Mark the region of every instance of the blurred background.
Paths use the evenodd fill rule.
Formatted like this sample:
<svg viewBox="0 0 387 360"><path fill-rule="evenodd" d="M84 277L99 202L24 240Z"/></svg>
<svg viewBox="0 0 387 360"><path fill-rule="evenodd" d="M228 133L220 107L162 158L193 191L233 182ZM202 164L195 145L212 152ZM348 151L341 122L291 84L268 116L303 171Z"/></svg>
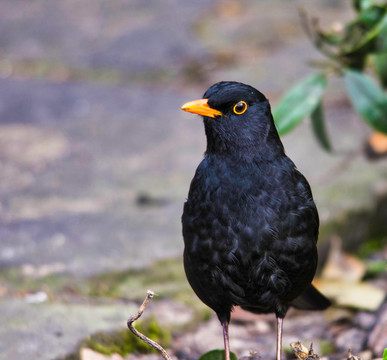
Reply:
<svg viewBox="0 0 387 360"><path fill-rule="evenodd" d="M274 106L285 91L301 78L312 71L308 61L323 59L308 39L301 25L298 9L301 5L311 14L319 17L321 26L329 26L336 21L346 21L354 15L350 1L319 0L313 1L200 0L196 1L116 0L54 1L2 0L0 6L0 359L99 359L94 352L103 347L106 359L116 352L123 357L145 357L150 355L127 355L142 352L124 336L128 349L110 349L103 334L117 341L128 317L136 310L148 287L160 295L150 308L154 322L149 324L179 358L194 359L207 350L222 346L221 331L216 319L199 303L186 283L181 261L183 246L180 217L191 179L205 149L205 137L200 117L184 113L179 109L184 102L200 98L209 85L221 80L234 80L248 83L263 92ZM327 125L335 152L327 154L315 141L308 120L283 138L287 153L311 183L322 222L321 260L329 258L328 244L334 237L336 255L343 257L342 249L356 253L355 266L362 273L357 280L363 281L365 273L382 293L375 295L380 300L372 309L346 303L330 315L297 313L285 325L285 343L296 340L312 341L327 353L342 354L350 347L356 351L369 350L369 358L380 357L387 340L387 306L382 304L385 292L387 167L385 159L371 163L362 154L363 143L371 131L351 108L342 82L338 77L330 83L329 93L324 98ZM240 355L254 349L265 357L274 356L274 319L267 317L249 319L237 313L239 327L231 328L231 347ZM375 273L371 276L364 259L374 258ZM103 346L90 341L96 333L102 337ZM373 289L361 288L370 298Z"/></svg>

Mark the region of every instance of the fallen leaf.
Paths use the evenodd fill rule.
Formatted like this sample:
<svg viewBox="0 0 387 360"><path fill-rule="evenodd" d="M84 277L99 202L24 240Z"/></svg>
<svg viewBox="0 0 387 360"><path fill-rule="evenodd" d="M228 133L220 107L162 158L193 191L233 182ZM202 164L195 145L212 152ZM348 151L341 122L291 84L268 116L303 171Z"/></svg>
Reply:
<svg viewBox="0 0 387 360"><path fill-rule="evenodd" d="M382 303L385 297L385 292L381 289L375 286L365 282L360 282L356 283L347 281L333 280L321 278L314 282L320 291L325 295L331 299L338 305L371 311L378 309Z"/></svg>

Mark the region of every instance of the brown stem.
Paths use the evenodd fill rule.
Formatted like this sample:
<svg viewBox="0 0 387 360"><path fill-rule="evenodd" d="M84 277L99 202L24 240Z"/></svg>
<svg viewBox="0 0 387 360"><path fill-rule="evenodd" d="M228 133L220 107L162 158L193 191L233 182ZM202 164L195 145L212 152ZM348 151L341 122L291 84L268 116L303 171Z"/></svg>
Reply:
<svg viewBox="0 0 387 360"><path fill-rule="evenodd" d="M147 295L139 309L136 314L135 314L128 319L127 324L128 327L131 332L139 338L150 346L156 349L162 355L165 360L171 360L171 359L163 347L156 342L150 339L140 332L134 328L133 323L140 318L146 308L146 307L155 294L152 290L147 290Z"/></svg>
<svg viewBox="0 0 387 360"><path fill-rule="evenodd" d="M319 28L318 23L318 18L313 18L309 19L308 13L303 7L299 7L298 10L301 21L301 25L309 38L316 48L329 58L337 61L338 55L331 51L324 43L322 37L322 32Z"/></svg>

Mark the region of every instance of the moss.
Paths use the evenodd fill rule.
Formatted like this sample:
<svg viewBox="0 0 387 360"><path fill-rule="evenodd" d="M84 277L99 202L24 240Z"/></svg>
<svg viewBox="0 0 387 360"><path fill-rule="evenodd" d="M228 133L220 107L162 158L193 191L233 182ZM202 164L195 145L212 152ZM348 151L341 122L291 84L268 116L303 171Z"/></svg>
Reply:
<svg viewBox="0 0 387 360"><path fill-rule="evenodd" d="M387 246L387 233L386 236L384 236L376 238L369 239L361 245L357 253L359 257L366 258L375 253L381 250L386 246Z"/></svg>
<svg viewBox="0 0 387 360"><path fill-rule="evenodd" d="M335 348L334 344L326 340L321 340L319 343L319 353L320 357L323 356L325 356L334 353L336 349Z"/></svg>
<svg viewBox="0 0 387 360"><path fill-rule="evenodd" d="M210 320L212 317L214 313L209 307L205 307L202 312L201 320L205 322Z"/></svg>
<svg viewBox="0 0 387 360"><path fill-rule="evenodd" d="M147 268L143 269L121 271L106 273L94 276L86 280L89 288L88 295L98 297L126 298L133 300L142 301L146 293L147 289L152 289L157 295L153 301L163 298L167 298L187 304L195 311L195 323L185 325L192 326L200 322L209 320L214 313L198 299L191 288L186 278L181 257L172 259L162 260L156 262Z"/></svg>
<svg viewBox="0 0 387 360"><path fill-rule="evenodd" d="M24 292L29 292L44 291L49 294L70 292L73 293L82 293L82 283L69 274L59 273L55 273L44 276L29 276L24 274L22 269L18 267L13 267L0 269L0 283L11 292L13 291Z"/></svg>
<svg viewBox="0 0 387 360"><path fill-rule="evenodd" d="M121 329L111 332L98 332L89 336L80 342L75 352L59 360L80 360L80 350L83 348L88 348L104 355L109 356L113 354L118 354L124 357L130 354L142 354L157 353L157 351L142 341L127 329ZM170 333L167 329L163 329L157 322L155 318L149 318L145 320L136 322L136 329L165 348L168 348L171 342L172 338Z"/></svg>
<svg viewBox="0 0 387 360"><path fill-rule="evenodd" d="M25 276L21 268L15 267L0 270L0 284L11 292L15 291L22 292L28 292L45 291L51 299L69 293L98 298L124 298L142 301L148 288L154 290L157 295L153 301L163 298L167 298L187 304L195 311L195 323L186 325L188 327L202 321L206 321L213 315L212 311L197 298L187 282L181 257L158 261L144 269L117 271L108 272L84 279L75 277L69 274L52 274L40 277Z"/></svg>
<svg viewBox="0 0 387 360"><path fill-rule="evenodd" d="M158 297L171 297L178 301L180 296L185 297L184 292L191 289L186 279L181 258L176 259L171 259L158 261L149 267L144 269L119 271L106 273L90 277L87 281L89 288L89 295L93 296L114 297L127 297L133 300L142 300L147 289L150 288L155 291Z"/></svg>
<svg viewBox="0 0 387 360"><path fill-rule="evenodd" d="M117 353L124 357L129 354L136 353L146 354L147 353L153 353L157 352L156 350L145 343L133 334L127 329L121 329L116 331L108 333L100 332L90 336L82 342L80 348L89 348L97 352L107 355ZM171 342L171 336L169 332L161 327L157 322L155 318L150 318L139 323L136 328L142 333L154 341L161 344L162 346L167 348Z"/></svg>
<svg viewBox="0 0 387 360"><path fill-rule="evenodd" d="M282 349L284 353L285 353L287 358L291 357L287 355L293 355L293 351L291 346L287 344L283 344L283 349Z"/></svg>
<svg viewBox="0 0 387 360"><path fill-rule="evenodd" d="M103 297L127 298L131 300L142 301L146 293L147 289L152 289L157 295L153 301L164 298L171 299L188 305L194 312L193 321L175 327L173 331L188 331L200 323L209 321L213 315L213 311L201 302L197 297L191 288L186 278L181 257L158 261L149 267L141 270L131 270L120 272L115 272L98 275L88 279L90 290L89 295Z"/></svg>
<svg viewBox="0 0 387 360"><path fill-rule="evenodd" d="M385 273L387 269L386 261L384 259L382 260L372 260L366 261L366 271L365 280L376 277L380 275Z"/></svg>

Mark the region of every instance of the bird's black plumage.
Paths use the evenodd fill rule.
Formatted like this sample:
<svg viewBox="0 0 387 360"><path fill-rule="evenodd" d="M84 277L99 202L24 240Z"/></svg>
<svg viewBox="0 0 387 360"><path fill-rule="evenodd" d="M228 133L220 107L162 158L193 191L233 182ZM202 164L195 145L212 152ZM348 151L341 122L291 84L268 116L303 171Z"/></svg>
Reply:
<svg viewBox="0 0 387 360"><path fill-rule="evenodd" d="M187 279L200 299L216 312L221 322L229 323L232 306L236 305L255 313L275 313L277 317L282 319L290 306L309 309L325 309L330 302L310 285L317 267L317 254L316 243L318 235L319 220L309 184L285 153L273 121L269 103L263 94L250 86L235 82L220 82L210 87L204 95L207 108L217 110L217 115L204 116L204 123L207 140L207 147L204 158L198 167L191 184L182 219L185 246L184 262Z"/></svg>

